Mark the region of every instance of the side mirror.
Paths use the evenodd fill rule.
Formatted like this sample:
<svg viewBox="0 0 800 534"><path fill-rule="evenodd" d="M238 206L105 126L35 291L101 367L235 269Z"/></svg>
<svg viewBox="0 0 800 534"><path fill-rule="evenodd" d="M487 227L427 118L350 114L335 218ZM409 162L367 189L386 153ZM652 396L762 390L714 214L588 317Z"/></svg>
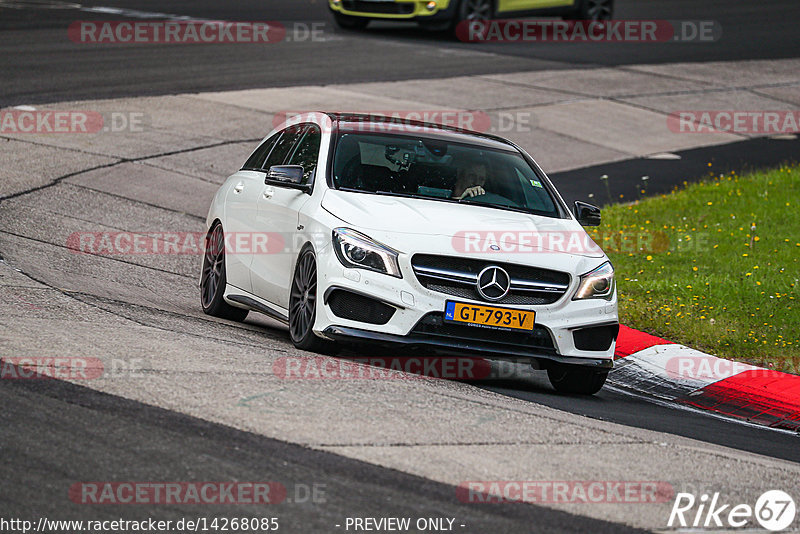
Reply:
<svg viewBox="0 0 800 534"><path fill-rule="evenodd" d="M273 184L300 190L307 193L311 191L311 184L305 184L301 183L304 176L304 167L297 165L284 165L280 166L271 166L265 179L266 184Z"/></svg>
<svg viewBox="0 0 800 534"><path fill-rule="evenodd" d="M601 210L597 207L591 204L579 201L575 201L574 206L574 214L579 223L583 226L599 226L601 223Z"/></svg>

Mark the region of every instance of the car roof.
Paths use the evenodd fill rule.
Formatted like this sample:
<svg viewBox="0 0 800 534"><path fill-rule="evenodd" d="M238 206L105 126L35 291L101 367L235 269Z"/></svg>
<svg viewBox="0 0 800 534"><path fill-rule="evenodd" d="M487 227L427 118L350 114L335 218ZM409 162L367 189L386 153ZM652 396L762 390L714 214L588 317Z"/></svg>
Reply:
<svg viewBox="0 0 800 534"><path fill-rule="evenodd" d="M456 142L481 145L490 148L516 151L517 147L511 142L498 136L440 124L399 117L376 114L342 113L325 113L342 131L365 132L406 135L424 133L426 137L431 137L448 142ZM365 126L374 123L374 129Z"/></svg>

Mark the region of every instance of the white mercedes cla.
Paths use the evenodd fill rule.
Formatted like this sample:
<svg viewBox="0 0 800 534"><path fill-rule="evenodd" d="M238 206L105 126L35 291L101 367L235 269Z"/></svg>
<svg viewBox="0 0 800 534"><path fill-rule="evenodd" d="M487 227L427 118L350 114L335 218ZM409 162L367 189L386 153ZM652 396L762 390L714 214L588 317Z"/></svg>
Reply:
<svg viewBox="0 0 800 534"><path fill-rule="evenodd" d="M212 316L241 321L253 310L287 323L293 343L302 350L323 351L336 346L382 345L416 351L529 362L534 368L546 370L553 387L560 392L592 394L600 390L611 367L619 327L613 265L581 227L601 223L598 208L578 201L571 211L542 170L525 151L503 138L430 124L365 115L312 113L288 119L262 141L240 170L228 178L214 197L207 219L208 233L200 283L202 309Z"/></svg>

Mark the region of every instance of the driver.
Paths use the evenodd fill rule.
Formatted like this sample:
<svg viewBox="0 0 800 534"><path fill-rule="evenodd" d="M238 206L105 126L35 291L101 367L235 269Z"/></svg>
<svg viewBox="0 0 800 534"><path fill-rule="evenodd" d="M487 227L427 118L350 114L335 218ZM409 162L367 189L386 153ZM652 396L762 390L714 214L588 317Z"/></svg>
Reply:
<svg viewBox="0 0 800 534"><path fill-rule="evenodd" d="M452 198L459 200L469 197L473 197L487 193L483 186L485 185L488 173L486 164L478 160L472 159L464 159L459 162L457 170L457 178L452 193Z"/></svg>

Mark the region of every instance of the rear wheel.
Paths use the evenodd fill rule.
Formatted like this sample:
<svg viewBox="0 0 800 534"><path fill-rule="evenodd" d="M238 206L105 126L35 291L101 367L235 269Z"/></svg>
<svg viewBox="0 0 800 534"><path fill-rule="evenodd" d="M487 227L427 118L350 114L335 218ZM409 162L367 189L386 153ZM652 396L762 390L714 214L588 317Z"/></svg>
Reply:
<svg viewBox="0 0 800 534"><path fill-rule="evenodd" d="M602 388L607 378L608 371L599 371L578 367L559 365L548 369L548 377L553 387L561 393L591 395L599 392Z"/></svg>
<svg viewBox="0 0 800 534"><path fill-rule="evenodd" d="M598 21L599 22L610 20L613 15L613 0L580 0L580 4L578 9L573 15L576 20Z"/></svg>
<svg viewBox="0 0 800 534"><path fill-rule="evenodd" d="M337 12L333 12L333 16L336 23L341 29L350 30L362 30L366 28L370 21L365 18L346 15Z"/></svg>
<svg viewBox="0 0 800 534"><path fill-rule="evenodd" d="M289 309L289 328L292 341L297 348L314 352L332 352L335 348L335 343L318 337L313 331L316 315L317 291L317 277L316 258L312 248L306 248L301 253L297 262L290 292Z"/></svg>
<svg viewBox="0 0 800 534"><path fill-rule="evenodd" d="M205 251L200 283L201 301L204 312L209 315L225 319L241 322L248 316L248 310L234 307L225 302L223 298L227 283L225 263L225 246L223 229L221 224L217 222L208 233L205 240Z"/></svg>

